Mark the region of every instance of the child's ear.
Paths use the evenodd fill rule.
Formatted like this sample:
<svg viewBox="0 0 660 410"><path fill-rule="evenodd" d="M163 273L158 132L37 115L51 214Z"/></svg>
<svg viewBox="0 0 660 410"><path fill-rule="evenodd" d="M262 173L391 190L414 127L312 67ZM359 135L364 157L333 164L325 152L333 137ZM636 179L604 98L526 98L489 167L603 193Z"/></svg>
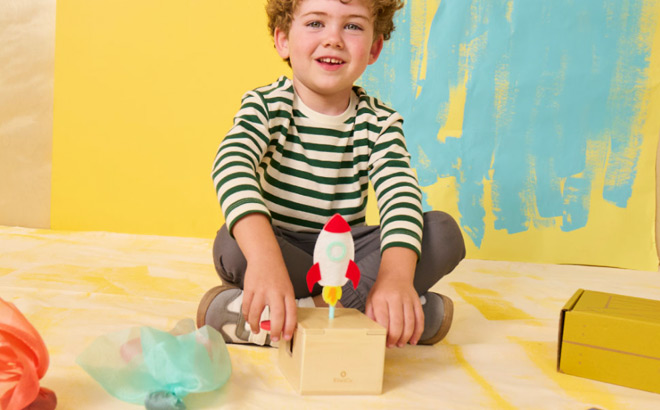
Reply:
<svg viewBox="0 0 660 410"><path fill-rule="evenodd" d="M278 28L275 28L273 35L275 46L280 57L285 60L289 58L290 56L288 41L288 34Z"/></svg>
<svg viewBox="0 0 660 410"><path fill-rule="evenodd" d="M378 58L383 48L384 44L384 38L382 34L381 33L374 41L371 47L370 54L370 56L368 64L372 64L377 61Z"/></svg>

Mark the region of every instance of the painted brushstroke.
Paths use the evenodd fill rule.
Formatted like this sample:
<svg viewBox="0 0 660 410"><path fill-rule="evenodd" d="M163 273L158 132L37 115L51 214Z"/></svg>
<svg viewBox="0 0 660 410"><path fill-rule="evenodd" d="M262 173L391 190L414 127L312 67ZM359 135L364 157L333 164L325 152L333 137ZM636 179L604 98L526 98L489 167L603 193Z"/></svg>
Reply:
<svg viewBox="0 0 660 410"><path fill-rule="evenodd" d="M480 248L486 229L484 199L486 182L492 186L491 202L495 228L512 234L528 230L530 226L547 227L557 226L566 232L583 228L588 222L593 190L602 191L602 200L624 209L631 198L642 137L635 124L640 114L654 28L644 27L644 7L654 0L547 0L543 1L503 0L411 0L397 17L397 31L376 64L369 67L362 80L362 86L398 110L405 117L404 132L421 185L427 187L444 178L454 178L457 186L461 227L475 245Z"/></svg>

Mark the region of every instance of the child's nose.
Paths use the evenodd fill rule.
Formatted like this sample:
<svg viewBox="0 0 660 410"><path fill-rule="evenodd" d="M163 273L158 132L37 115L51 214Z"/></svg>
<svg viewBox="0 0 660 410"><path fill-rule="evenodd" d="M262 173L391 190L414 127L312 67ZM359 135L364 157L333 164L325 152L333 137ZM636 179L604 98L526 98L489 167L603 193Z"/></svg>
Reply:
<svg viewBox="0 0 660 410"><path fill-rule="evenodd" d="M326 31L326 36L323 43L324 47L329 47L341 49L345 46L344 45L340 30L336 28L332 28Z"/></svg>

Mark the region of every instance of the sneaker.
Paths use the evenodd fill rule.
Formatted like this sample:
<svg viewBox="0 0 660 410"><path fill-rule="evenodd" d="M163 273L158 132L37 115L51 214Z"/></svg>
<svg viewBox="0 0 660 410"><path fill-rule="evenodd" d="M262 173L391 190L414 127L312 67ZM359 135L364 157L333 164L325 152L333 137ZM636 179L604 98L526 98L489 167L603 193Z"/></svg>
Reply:
<svg viewBox="0 0 660 410"><path fill-rule="evenodd" d="M208 325L220 332L223 338L226 343L241 344L254 344L262 346L266 345L273 346L271 342L269 332L262 330L257 334L253 334L248 324L243 317L241 309L243 296L243 291L235 286L227 285L213 287L202 297L197 313L197 327ZM265 309L259 322L267 320L269 316L268 309Z"/></svg>
<svg viewBox="0 0 660 410"><path fill-rule="evenodd" d="M450 329L453 317L453 302L449 297L433 292L428 292L420 298L425 318L425 323L424 330L418 342L421 345L432 345L440 341L446 336Z"/></svg>

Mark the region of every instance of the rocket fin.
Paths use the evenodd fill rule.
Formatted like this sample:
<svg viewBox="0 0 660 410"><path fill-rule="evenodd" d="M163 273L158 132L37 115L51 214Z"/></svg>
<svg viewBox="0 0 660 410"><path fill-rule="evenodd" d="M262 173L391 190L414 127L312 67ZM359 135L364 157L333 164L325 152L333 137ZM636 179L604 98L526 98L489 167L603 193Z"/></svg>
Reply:
<svg viewBox="0 0 660 410"><path fill-rule="evenodd" d="M354 261L349 259L349 263L347 268L346 277L352 281L354 289L356 289L359 283L360 279L360 271L358 267Z"/></svg>
<svg viewBox="0 0 660 410"><path fill-rule="evenodd" d="M321 278L319 263L317 262L310 268L307 274L306 279L309 291L311 292L314 286Z"/></svg>

